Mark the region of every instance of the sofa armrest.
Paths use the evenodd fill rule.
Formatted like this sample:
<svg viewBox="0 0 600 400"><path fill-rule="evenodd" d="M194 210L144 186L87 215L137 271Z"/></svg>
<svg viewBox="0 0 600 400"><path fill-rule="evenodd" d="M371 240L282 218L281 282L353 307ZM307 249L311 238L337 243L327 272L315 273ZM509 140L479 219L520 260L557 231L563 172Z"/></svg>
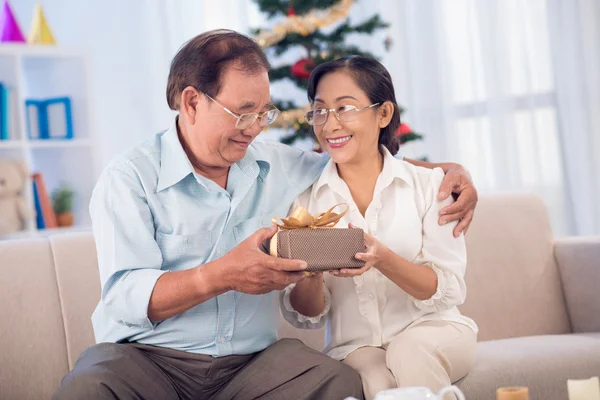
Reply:
<svg viewBox="0 0 600 400"><path fill-rule="evenodd" d="M584 332L600 332L600 236L596 237L583 237L560 239L555 242L555 255L558 265L563 285L564 294L573 332L577 333Z"/></svg>

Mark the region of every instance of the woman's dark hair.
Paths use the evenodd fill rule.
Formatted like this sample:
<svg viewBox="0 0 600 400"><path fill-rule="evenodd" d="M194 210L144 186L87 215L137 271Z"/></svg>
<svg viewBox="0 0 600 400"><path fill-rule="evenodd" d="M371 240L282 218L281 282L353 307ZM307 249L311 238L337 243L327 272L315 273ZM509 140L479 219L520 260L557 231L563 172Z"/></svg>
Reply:
<svg viewBox="0 0 600 400"><path fill-rule="evenodd" d="M400 124L400 115L396 101L395 92L390 74L384 66L379 62L372 58L360 56L348 56L318 65L311 73L308 84L308 98L311 104L313 104L315 97L318 84L322 77L330 73L341 71L347 72L361 89L365 92L371 103L378 103L382 104L386 101L390 101L394 106L392 118L388 126L380 130L378 144L385 146L393 156L398 152L399 144L396 138L396 131Z"/></svg>
<svg viewBox="0 0 600 400"><path fill-rule="evenodd" d="M231 30L212 30L199 35L188 41L178 52L172 60L167 84L166 95L169 107L173 110L178 110L182 91L189 86L214 98L220 91L222 84L222 79L225 69L232 66L249 73L262 70L270 71L270 65L262 49L253 39Z"/></svg>

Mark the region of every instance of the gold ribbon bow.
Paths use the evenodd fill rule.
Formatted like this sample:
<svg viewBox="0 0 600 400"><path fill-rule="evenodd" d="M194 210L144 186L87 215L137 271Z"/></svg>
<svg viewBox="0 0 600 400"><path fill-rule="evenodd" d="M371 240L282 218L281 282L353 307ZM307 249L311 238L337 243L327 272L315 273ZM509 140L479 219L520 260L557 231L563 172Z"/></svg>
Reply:
<svg viewBox="0 0 600 400"><path fill-rule="evenodd" d="M287 230L307 228L313 229L322 228L333 228L348 211L350 207L345 203L342 203L335 205L325 212L312 216L307 209L301 206L297 206L287 218L281 218L282 225L278 223L279 218L277 217L272 218L273 223L283 230ZM277 239L278 233L275 233L270 242L270 254L275 257L278 257L277 246ZM339 206L346 206L345 210L339 214L332 211ZM305 276L310 276L316 274L313 272L304 271Z"/></svg>
<svg viewBox="0 0 600 400"><path fill-rule="evenodd" d="M297 206L287 218L281 218L282 225L278 223L279 218L275 217L271 221L281 229L286 230L309 228L313 229L320 228L333 228L347 212L349 208L349 206L343 202L332 207L325 212L312 216L307 209L301 206ZM339 214L332 211L339 206L346 206L345 210Z"/></svg>

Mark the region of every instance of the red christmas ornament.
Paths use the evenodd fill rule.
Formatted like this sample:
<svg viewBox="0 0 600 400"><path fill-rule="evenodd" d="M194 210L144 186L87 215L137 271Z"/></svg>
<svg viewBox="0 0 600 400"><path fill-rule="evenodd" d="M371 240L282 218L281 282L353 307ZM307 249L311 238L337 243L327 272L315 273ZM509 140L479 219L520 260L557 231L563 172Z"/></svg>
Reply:
<svg viewBox="0 0 600 400"><path fill-rule="evenodd" d="M396 132L396 137L401 136L403 136L412 133L412 128L407 124L401 123L399 127Z"/></svg>
<svg viewBox="0 0 600 400"><path fill-rule="evenodd" d="M312 70L315 66L314 60L307 58L300 60L293 65L290 70L292 75L300 79L308 79Z"/></svg>

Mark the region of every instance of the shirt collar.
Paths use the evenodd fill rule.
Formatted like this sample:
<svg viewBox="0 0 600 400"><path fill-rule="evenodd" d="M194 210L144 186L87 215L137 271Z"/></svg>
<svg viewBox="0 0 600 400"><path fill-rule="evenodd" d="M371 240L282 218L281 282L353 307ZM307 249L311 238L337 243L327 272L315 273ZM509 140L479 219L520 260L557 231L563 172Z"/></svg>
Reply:
<svg viewBox="0 0 600 400"><path fill-rule="evenodd" d="M186 177L194 172L193 167L186 154L179 140L177 129L177 118L175 118L170 128L161 135L160 169L157 190L160 191L174 185Z"/></svg>
<svg viewBox="0 0 600 400"><path fill-rule="evenodd" d="M160 156L161 162L157 188L157 192L173 186L185 178L190 174L194 174L194 169L180 142L177 131L177 118L175 118L170 128L161 135L161 152ZM265 180L270 170L270 163L260 156L252 144L248 148L247 152L244 158L237 163L240 169L247 175L254 178L258 175L259 179ZM258 174L254 171L258 167Z"/></svg>
<svg viewBox="0 0 600 400"><path fill-rule="evenodd" d="M405 161L395 158L386 147L382 146L381 148L384 159L384 165L381 174L381 178L384 187L388 185L396 178L402 180L410 187L414 187L413 176L407 168L408 168ZM316 183L314 188L313 193L318 194L320 188L326 185L336 185L341 179L338 174L335 162L331 159L330 159Z"/></svg>
<svg viewBox="0 0 600 400"><path fill-rule="evenodd" d="M264 182L266 178L270 171L270 162L263 158L259 152L252 143L248 148L245 157L241 160L237 162L238 167L245 173L250 176L254 175L253 171L258 165L259 169L258 177Z"/></svg>
<svg viewBox="0 0 600 400"><path fill-rule="evenodd" d="M384 180L390 183L394 179L399 179L403 181L408 187L414 188L414 176L409 169L412 165L404 161L393 156L385 146L381 146L382 151L384 156L384 167L382 172Z"/></svg>

